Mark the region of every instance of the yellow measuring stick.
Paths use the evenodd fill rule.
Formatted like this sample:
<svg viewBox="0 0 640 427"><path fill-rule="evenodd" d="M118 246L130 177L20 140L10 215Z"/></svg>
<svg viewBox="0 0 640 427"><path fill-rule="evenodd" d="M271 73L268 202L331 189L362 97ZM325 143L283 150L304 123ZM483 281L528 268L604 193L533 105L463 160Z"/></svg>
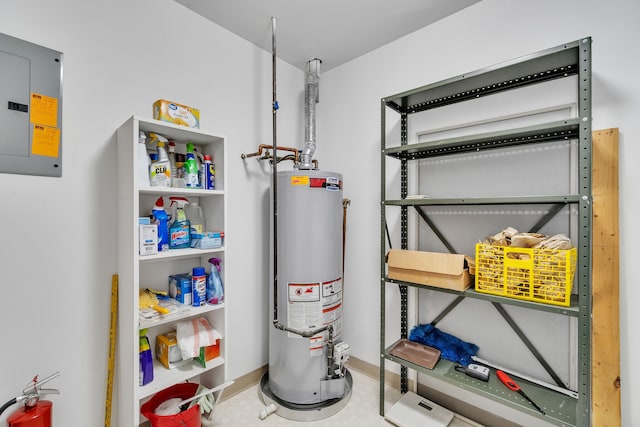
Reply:
<svg viewBox="0 0 640 427"><path fill-rule="evenodd" d="M115 273L112 277L111 300L111 305L109 341L108 369L107 376L106 404L105 411L105 427L110 427L111 425L112 401L114 368L115 356L117 317L118 289L118 275Z"/></svg>

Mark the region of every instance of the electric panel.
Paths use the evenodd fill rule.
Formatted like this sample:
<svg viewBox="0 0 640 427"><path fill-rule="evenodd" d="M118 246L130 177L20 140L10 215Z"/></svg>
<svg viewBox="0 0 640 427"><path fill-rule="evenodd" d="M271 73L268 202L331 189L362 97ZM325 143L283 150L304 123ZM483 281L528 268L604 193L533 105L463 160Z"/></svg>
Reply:
<svg viewBox="0 0 640 427"><path fill-rule="evenodd" d="M0 130L0 173L6 173L60 177L62 173L62 54L63 53L0 33Z"/></svg>

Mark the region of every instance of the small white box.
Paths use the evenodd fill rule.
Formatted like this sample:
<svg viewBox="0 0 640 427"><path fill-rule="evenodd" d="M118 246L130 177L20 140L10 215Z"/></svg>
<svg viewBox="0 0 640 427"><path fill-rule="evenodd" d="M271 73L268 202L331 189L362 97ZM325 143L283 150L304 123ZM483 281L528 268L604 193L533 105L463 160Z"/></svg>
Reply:
<svg viewBox="0 0 640 427"><path fill-rule="evenodd" d="M140 255L152 255L158 253L158 231L157 224L139 224L139 251Z"/></svg>

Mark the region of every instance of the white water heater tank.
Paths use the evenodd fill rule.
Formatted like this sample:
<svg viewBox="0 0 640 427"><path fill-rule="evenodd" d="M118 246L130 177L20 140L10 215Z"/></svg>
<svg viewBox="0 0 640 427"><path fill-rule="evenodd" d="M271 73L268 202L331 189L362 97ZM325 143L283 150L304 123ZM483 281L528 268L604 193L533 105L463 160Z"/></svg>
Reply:
<svg viewBox="0 0 640 427"><path fill-rule="evenodd" d="M337 173L309 170L278 171L277 178L277 316L279 323L297 330L310 331L329 324L333 325L333 343L339 342L342 332L342 223L343 219L342 198L342 175ZM344 392L343 382L327 381L327 330L308 338L270 326L269 343L269 388L279 399L296 404L313 404L340 397ZM271 288L270 306L273 313L273 288Z"/></svg>

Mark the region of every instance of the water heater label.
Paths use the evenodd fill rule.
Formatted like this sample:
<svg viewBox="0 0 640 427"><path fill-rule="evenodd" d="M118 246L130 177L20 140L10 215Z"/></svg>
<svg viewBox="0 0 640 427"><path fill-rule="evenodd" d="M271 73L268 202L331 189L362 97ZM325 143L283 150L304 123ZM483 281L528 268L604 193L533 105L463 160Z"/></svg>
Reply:
<svg viewBox="0 0 640 427"><path fill-rule="evenodd" d="M309 186L309 176L291 176L290 179L290 185L295 186L301 185L305 186Z"/></svg>
<svg viewBox="0 0 640 427"><path fill-rule="evenodd" d="M334 177L328 177L326 180L326 189L329 190L334 191L338 191L340 188L340 181L338 178Z"/></svg>
<svg viewBox="0 0 640 427"><path fill-rule="evenodd" d="M317 357L322 356L323 352L324 344L324 340L322 334L311 337L309 340L309 345L310 357Z"/></svg>
<svg viewBox="0 0 640 427"><path fill-rule="evenodd" d="M305 284L293 283L288 283L289 295L289 302L299 302L320 301L320 283Z"/></svg>
<svg viewBox="0 0 640 427"><path fill-rule="evenodd" d="M329 177L325 178L311 178L309 185L312 188L321 188L326 189L332 191L339 191L342 187L342 182L339 178L335 177Z"/></svg>
<svg viewBox="0 0 640 427"><path fill-rule="evenodd" d="M287 318L288 326L295 329L306 330L318 328L322 325L322 303L320 297L321 287L321 283L288 283L288 309ZM289 337L301 337L298 335L289 333Z"/></svg>
<svg viewBox="0 0 640 427"><path fill-rule="evenodd" d="M327 297L332 295L339 294L342 290L342 282L341 278L340 278L327 282L323 282L322 284L323 288L323 292L322 293L323 297Z"/></svg>

